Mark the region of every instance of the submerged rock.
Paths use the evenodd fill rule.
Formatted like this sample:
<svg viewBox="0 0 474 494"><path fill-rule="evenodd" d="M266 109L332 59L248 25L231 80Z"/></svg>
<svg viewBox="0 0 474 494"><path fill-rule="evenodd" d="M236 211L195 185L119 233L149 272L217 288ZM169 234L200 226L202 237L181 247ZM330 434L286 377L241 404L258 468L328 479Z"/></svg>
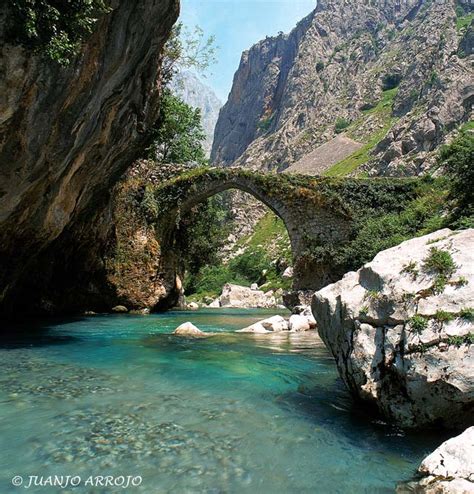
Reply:
<svg viewBox="0 0 474 494"><path fill-rule="evenodd" d="M470 427L461 434L444 442L433 452L424 459L417 471L424 477L417 482L412 482L402 486L397 489L397 493L410 492L419 492L425 494L463 494L474 493L474 427Z"/></svg>
<svg viewBox="0 0 474 494"><path fill-rule="evenodd" d="M393 248L380 252L372 261L356 272L347 273L341 280L322 289L314 295L312 308L321 337L334 356L341 376L352 393L359 398L375 404L385 416L404 427L437 426L453 428L471 425L474 408L474 358L472 308L474 297L474 229L457 232L446 229L404 242ZM433 255L443 258L432 263ZM440 270L435 266L445 264Z"/></svg>
<svg viewBox="0 0 474 494"><path fill-rule="evenodd" d="M188 321L182 324L175 329L173 333L174 335L187 336L204 336L210 334L205 332L204 332L199 329L195 325Z"/></svg>

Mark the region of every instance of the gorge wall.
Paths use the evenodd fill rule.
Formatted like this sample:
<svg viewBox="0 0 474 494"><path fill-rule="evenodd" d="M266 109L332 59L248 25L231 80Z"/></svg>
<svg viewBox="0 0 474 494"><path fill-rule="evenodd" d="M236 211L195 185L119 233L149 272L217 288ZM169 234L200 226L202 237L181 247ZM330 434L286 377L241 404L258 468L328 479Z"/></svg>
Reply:
<svg viewBox="0 0 474 494"><path fill-rule="evenodd" d="M111 3L111 12L99 20L91 36L84 43L80 53L66 68L18 45L10 44L6 38L6 23L10 14L5 4L0 9L0 139L0 311L6 315L16 311L51 312L66 307L91 293L100 293L103 298L107 296L107 286L93 284L104 267L103 251L113 227L108 220L107 211L110 191L114 184L136 157L147 136L147 129L156 121L160 91L160 61L163 46L178 15L178 2L174 0L142 0L135 2L115 0Z"/></svg>
<svg viewBox="0 0 474 494"><path fill-rule="evenodd" d="M360 166L370 175L417 175L434 165L434 152L457 126L471 119L474 90L472 82L472 59L473 50L472 5L451 0L436 2L417 0L378 0L367 2L356 0L321 0L314 11L301 21L289 35L280 34L261 41L242 54L240 65L235 75L229 99L220 112L211 157L214 165L234 165L266 170L284 170L291 166L293 171L317 174L327 171L324 162L330 162L331 149L325 149L320 156L310 154L323 144L354 158L342 169L343 173L350 173Z"/></svg>

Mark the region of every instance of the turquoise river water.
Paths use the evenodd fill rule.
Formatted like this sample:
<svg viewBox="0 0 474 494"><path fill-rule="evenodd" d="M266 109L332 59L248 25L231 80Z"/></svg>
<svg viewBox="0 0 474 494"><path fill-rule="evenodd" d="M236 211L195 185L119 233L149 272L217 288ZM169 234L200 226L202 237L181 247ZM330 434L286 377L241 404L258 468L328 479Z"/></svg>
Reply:
<svg viewBox="0 0 474 494"><path fill-rule="evenodd" d="M145 316L109 315L50 321L7 328L0 340L0 493L202 493L392 493L398 482L411 478L421 459L443 440L438 437L408 434L369 416L352 401L337 374L334 362L316 334L243 335L231 333L269 314L260 310L208 310L189 313L179 312ZM203 339L189 339L170 335L177 325L187 320L217 335ZM135 487L119 479L115 487L100 485L100 476L137 478ZM48 476L74 476L76 485L48 485Z"/></svg>

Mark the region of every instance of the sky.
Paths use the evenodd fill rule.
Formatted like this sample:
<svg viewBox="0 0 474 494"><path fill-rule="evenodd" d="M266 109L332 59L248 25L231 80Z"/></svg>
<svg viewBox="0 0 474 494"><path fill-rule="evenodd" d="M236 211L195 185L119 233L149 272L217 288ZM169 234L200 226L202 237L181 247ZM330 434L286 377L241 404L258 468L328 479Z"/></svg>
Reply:
<svg viewBox="0 0 474 494"><path fill-rule="evenodd" d="M239 65L241 53L266 36L277 35L278 31L288 32L304 17L315 8L316 0L181 0L181 12L180 19L186 27L192 28L196 25L202 28L206 36L214 35L218 47L217 56L218 62L207 70L205 78L201 77L204 83L210 86L222 102L226 101L232 85L233 76Z"/></svg>

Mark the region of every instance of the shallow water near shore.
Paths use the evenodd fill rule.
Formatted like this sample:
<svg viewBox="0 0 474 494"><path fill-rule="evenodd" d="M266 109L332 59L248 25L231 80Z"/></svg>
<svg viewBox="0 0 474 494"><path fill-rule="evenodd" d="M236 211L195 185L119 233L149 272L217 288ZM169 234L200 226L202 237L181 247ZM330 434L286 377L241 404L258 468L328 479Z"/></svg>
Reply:
<svg viewBox="0 0 474 494"><path fill-rule="evenodd" d="M411 478L421 459L445 438L422 434L409 434L368 416L351 398L338 376L335 364L316 333L263 335L248 335L231 333L275 312L261 310L211 309L194 312L171 312L149 316L102 315L13 326L0 337L0 493L130 492L163 493L391 493L399 482ZM75 488L31 487L25 490L29 475L80 475L83 484ZM87 487L83 483L90 475L141 476L141 486L123 488ZM199 340L170 335L176 326L187 320L217 335ZM10 480L16 475L23 476L24 486L14 487Z"/></svg>

